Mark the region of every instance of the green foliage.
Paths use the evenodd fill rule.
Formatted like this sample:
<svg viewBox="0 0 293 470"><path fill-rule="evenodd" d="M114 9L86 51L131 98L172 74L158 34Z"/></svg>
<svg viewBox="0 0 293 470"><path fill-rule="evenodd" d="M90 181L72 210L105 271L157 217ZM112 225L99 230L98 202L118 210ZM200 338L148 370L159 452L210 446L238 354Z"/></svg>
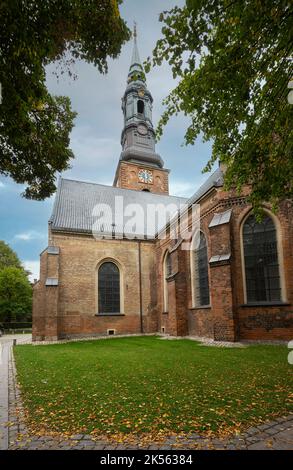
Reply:
<svg viewBox="0 0 293 470"><path fill-rule="evenodd" d="M129 78L128 81L129 83L132 82L140 80L141 81L146 81L146 77L144 72L140 71L142 72L132 74Z"/></svg>
<svg viewBox="0 0 293 470"><path fill-rule="evenodd" d="M81 433L97 435L110 435L116 442L134 436L139 436L140 442L145 432L151 440L174 433L186 432L224 434L266 421L289 412L292 379L290 366L287 361L288 349L284 346L250 346L246 348L222 348L206 347L189 340L163 341L156 337L136 337L40 346L16 346L15 353L18 377L31 430L36 433L40 432Z"/></svg>
<svg viewBox="0 0 293 470"><path fill-rule="evenodd" d="M179 78L179 83L165 100L166 109L159 123L158 132L159 137L170 117L181 112L190 117L190 124L185 135L185 144L193 144L201 133L205 141L213 141L212 156L205 169L209 170L217 158L227 165L226 184L229 188L234 186L240 191L245 184L252 184L251 201L256 208L265 200L275 204L281 199L293 197L293 133L292 128L293 106L287 103L288 82L292 75L293 39L292 16L293 10L291 1L249 0L245 2L238 0L188 0L183 8L176 7L161 14L163 38L159 40L153 53L153 61L149 59L147 69L152 65L160 65L165 59L171 65L174 78Z"/></svg>
<svg viewBox="0 0 293 470"><path fill-rule="evenodd" d="M3 268L0 272L0 321L5 322L9 322L17 320L31 319L32 301L32 286L31 286L24 270L12 266Z"/></svg>
<svg viewBox="0 0 293 470"><path fill-rule="evenodd" d="M45 82L45 66L53 61L61 60L71 75L70 65L73 60L82 59L94 64L103 73L107 71L107 57L115 58L120 52L122 44L131 36L125 23L120 17L118 6L121 2L116 0L32 0L10 0L0 2L1 27L0 32L0 82L2 86L2 102L0 106L0 174L12 177L17 182L29 185L24 194L26 198L43 199L51 195L55 190L55 173L66 170L73 155L69 145L69 135L72 128L75 114L71 109L70 100L65 97L54 97L49 94Z"/></svg>
<svg viewBox="0 0 293 470"><path fill-rule="evenodd" d="M0 240L0 272L3 268L10 267L15 267L20 269L22 268L21 263L17 255L4 241Z"/></svg>

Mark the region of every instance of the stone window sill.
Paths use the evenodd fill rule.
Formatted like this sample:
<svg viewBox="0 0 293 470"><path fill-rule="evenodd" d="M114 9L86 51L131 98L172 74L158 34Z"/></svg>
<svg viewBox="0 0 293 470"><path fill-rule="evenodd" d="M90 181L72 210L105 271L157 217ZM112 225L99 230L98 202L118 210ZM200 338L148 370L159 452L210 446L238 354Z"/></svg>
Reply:
<svg viewBox="0 0 293 470"><path fill-rule="evenodd" d="M97 317L123 317L126 315L122 313L98 313L94 315Z"/></svg>
<svg viewBox="0 0 293 470"><path fill-rule="evenodd" d="M253 302L240 305L240 307L248 308L253 307L269 307L286 306L290 306L290 303L286 302L278 301L276 302Z"/></svg>
<svg viewBox="0 0 293 470"><path fill-rule="evenodd" d="M205 306L201 306L191 307L190 310L196 310L207 309L211 309L211 305L203 305Z"/></svg>

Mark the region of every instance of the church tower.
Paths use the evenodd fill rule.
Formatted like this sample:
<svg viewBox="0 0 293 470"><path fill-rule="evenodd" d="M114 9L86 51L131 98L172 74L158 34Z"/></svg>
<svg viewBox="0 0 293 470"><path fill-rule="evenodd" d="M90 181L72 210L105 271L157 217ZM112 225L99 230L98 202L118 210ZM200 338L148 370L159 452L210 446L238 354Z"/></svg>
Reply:
<svg viewBox="0 0 293 470"><path fill-rule="evenodd" d="M132 58L127 81L127 87L122 100L122 109L124 117L124 126L121 138L122 151L115 175L113 186L125 189L132 189L140 191L147 191L155 193L168 194L169 190L168 180L169 170L165 169L163 159L156 153L155 146L155 133L152 121L152 110L153 98L146 85L146 77L141 63L137 46L137 34L135 25L134 32L134 42Z"/></svg>

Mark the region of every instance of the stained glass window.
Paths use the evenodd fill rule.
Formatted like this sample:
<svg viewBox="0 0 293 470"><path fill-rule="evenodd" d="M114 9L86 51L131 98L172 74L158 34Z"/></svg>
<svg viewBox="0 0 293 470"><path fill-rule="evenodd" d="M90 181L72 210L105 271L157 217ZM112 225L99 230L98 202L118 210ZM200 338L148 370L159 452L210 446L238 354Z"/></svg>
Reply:
<svg viewBox="0 0 293 470"><path fill-rule="evenodd" d="M168 312L168 305L169 301L168 296L168 284L167 280L172 273L172 269L171 256L169 252L167 252L164 258L164 265L163 270L164 278L163 282L164 290L163 296L164 294L164 312Z"/></svg>
<svg viewBox="0 0 293 470"><path fill-rule="evenodd" d="M169 252L166 256L166 278L170 276L172 273L172 271L171 256Z"/></svg>
<svg viewBox="0 0 293 470"><path fill-rule="evenodd" d="M202 306L206 306L210 304L209 280L208 269L208 257L206 240L205 236L202 232L198 232L194 241L194 248L192 256L193 264L193 282L194 302L194 306L198 307Z"/></svg>
<svg viewBox="0 0 293 470"><path fill-rule="evenodd" d="M98 276L98 293L99 309L99 313L103 314L106 313L120 313L120 274L117 265L111 262L105 262L100 266Z"/></svg>
<svg viewBox="0 0 293 470"><path fill-rule="evenodd" d="M262 302L281 301L281 296L280 277L279 268L277 242L276 229L273 221L269 216L265 216L259 224L256 220L254 215L250 215L245 222L243 228L243 238L246 282L247 303Z"/></svg>

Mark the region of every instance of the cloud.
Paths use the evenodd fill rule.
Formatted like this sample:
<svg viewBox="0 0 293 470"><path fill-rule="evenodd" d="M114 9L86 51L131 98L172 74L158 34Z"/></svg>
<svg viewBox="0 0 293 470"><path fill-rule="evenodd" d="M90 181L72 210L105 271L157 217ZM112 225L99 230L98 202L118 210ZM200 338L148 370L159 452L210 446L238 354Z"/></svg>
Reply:
<svg viewBox="0 0 293 470"><path fill-rule="evenodd" d="M207 177L203 175L203 177L199 179L195 182L191 182L179 180L171 180L170 183L170 194L180 197L185 197L190 198L199 188L206 178Z"/></svg>
<svg viewBox="0 0 293 470"><path fill-rule="evenodd" d="M100 137L93 135L92 130L87 126L80 126L73 131L71 138L71 147L73 150L76 157L71 163L72 168L61 176L76 179L89 179L99 183L111 185L114 175L114 171L118 161L121 150L119 139L104 137Z"/></svg>
<svg viewBox="0 0 293 470"><path fill-rule="evenodd" d="M53 73L56 69L56 64L51 64L47 69L47 84L51 94L69 96L74 110L78 113L71 136L71 146L76 158L71 161L71 169L63 173L62 177L112 185L121 150L120 138L123 127L123 116L121 108L121 99L126 88L126 84L133 46L133 42L129 41L122 48L120 56L115 60L109 60L109 72L105 75L99 73L96 67L83 61L76 61L73 71L77 73L78 79L73 81L66 73L57 79ZM47 244L47 224L52 211L54 197L43 201L27 200L20 196L26 186L22 184L17 184L10 178L1 176L0 181L0 238L11 244L21 260L35 260ZM198 140L194 146L181 147L189 120L180 114L170 120L156 149L165 161L165 167L171 170L170 179L170 194L181 196L190 197L208 176L200 174L211 154L211 144ZM157 39L162 36L161 29L163 25L158 21L160 12L171 8L176 5L180 7L185 5L185 0L151 0L144 2L126 0L120 7L121 14L131 28L134 18L138 24L138 44L142 62L151 54ZM156 67L147 74L147 85L154 98L153 121L155 127L163 110L162 100L176 85L169 65L165 63L160 67ZM38 261L26 261L31 264L34 277L38 277Z"/></svg>
<svg viewBox="0 0 293 470"><path fill-rule="evenodd" d="M25 269L27 270L31 273L29 276L30 281L32 282L36 279L39 279L40 263L39 261L33 260L27 260L22 263Z"/></svg>
<svg viewBox="0 0 293 470"><path fill-rule="evenodd" d="M30 242L28 241L38 240L46 238L46 234L32 230L30 231L24 232L17 234L14 236L14 240L26 241Z"/></svg>

